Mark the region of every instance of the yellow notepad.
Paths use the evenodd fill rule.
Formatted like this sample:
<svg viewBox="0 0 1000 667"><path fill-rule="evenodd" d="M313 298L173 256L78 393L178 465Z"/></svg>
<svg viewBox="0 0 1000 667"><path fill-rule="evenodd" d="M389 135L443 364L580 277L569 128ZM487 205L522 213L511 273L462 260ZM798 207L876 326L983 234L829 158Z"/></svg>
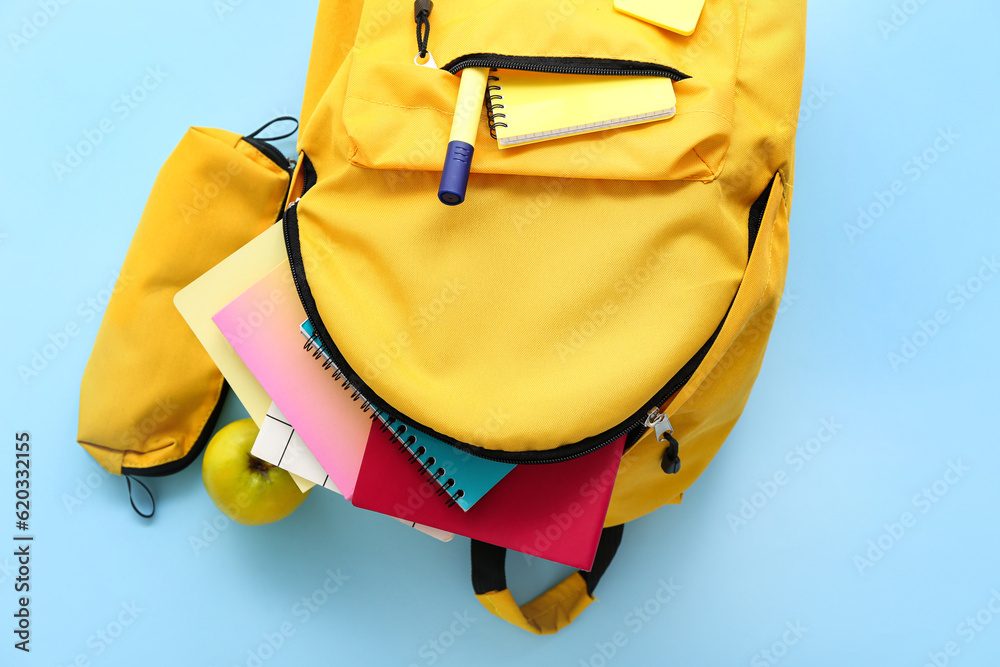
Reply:
<svg viewBox="0 0 1000 667"><path fill-rule="evenodd" d="M175 305L222 373L256 424L262 425L271 403L270 398L226 340L212 320L212 316L277 266L287 261L282 225L274 224L233 254L176 294L174 298Z"/></svg>
<svg viewBox="0 0 1000 667"><path fill-rule="evenodd" d="M655 76L617 76L558 74L499 69L491 74L498 79L491 82L491 113L495 122L498 145L503 148L648 122L672 117L676 109L672 79Z"/></svg>
<svg viewBox="0 0 1000 667"><path fill-rule="evenodd" d="M614 8L621 12L660 27L686 36L691 35L694 31L706 0L672 0L668 1L660 0L614 0Z"/></svg>

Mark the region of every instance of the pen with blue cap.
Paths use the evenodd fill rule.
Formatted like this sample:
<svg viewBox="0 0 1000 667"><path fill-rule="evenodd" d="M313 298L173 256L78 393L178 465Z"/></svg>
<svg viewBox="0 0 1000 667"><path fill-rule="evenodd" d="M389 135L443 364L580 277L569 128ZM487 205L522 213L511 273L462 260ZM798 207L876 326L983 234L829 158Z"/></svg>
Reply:
<svg viewBox="0 0 1000 667"><path fill-rule="evenodd" d="M489 68L464 68L461 73L458 97L438 194L440 201L448 205L457 205L464 201L469 178L476 137L485 97Z"/></svg>

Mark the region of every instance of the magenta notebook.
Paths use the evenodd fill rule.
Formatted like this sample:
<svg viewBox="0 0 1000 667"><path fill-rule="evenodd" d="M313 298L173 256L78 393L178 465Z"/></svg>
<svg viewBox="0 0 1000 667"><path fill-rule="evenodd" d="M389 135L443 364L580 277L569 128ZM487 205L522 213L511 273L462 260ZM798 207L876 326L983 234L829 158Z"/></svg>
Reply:
<svg viewBox="0 0 1000 667"><path fill-rule="evenodd" d="M594 561L626 437L584 456L558 463L516 466L477 503L467 511L448 506L435 497L437 490L399 452L389 433L374 423L352 501L355 506L411 521L589 571Z"/></svg>
<svg viewBox="0 0 1000 667"><path fill-rule="evenodd" d="M345 400L340 383L333 381L328 371L303 349L303 340L298 327L306 319L287 263L282 263L213 316L213 320L232 347L303 440L345 498L352 499L372 421L353 401Z"/></svg>

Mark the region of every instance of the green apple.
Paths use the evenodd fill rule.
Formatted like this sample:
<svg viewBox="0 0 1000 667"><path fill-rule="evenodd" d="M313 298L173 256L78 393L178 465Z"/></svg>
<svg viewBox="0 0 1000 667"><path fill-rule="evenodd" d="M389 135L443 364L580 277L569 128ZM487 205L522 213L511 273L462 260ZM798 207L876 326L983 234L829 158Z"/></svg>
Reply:
<svg viewBox="0 0 1000 667"><path fill-rule="evenodd" d="M245 525L262 525L277 521L291 514L311 492L302 493L288 472L252 456L251 449L259 431L252 419L244 419L227 424L215 434L207 445L202 464L203 481L209 496L217 507L232 520Z"/></svg>

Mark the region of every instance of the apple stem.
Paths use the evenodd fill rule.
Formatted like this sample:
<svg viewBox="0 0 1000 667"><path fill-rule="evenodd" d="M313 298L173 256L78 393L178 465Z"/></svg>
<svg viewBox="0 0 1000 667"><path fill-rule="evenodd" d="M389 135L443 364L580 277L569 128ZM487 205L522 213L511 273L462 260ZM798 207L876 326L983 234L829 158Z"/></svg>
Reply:
<svg viewBox="0 0 1000 667"><path fill-rule="evenodd" d="M275 467L274 465L266 462L252 455L249 455L251 468L265 472Z"/></svg>

